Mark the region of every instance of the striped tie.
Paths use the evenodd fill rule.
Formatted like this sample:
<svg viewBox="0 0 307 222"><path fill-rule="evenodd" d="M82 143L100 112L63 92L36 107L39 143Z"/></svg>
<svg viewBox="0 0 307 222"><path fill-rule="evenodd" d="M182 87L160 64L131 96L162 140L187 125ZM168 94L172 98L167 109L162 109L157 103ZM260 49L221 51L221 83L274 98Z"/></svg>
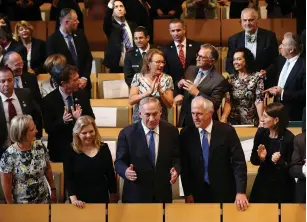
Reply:
<svg viewBox="0 0 307 222"><path fill-rule="evenodd" d="M131 49L129 48L133 48L132 47L131 43L129 39L128 33L125 27L126 26L123 22L121 25L123 33L122 37L123 43L125 47L126 50Z"/></svg>

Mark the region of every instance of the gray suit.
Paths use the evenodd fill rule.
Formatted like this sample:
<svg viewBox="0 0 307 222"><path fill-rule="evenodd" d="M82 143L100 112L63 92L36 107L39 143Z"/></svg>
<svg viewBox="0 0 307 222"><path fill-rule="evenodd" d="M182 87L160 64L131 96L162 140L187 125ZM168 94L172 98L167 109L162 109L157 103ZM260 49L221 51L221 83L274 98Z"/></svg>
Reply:
<svg viewBox="0 0 307 222"><path fill-rule="evenodd" d="M30 89L24 88L17 88L16 90L15 88L15 93L18 99L21 106L22 112L24 114L26 114L31 115L36 125L38 132L37 137L41 138L42 132L42 121L40 109L36 102L33 100L30 91ZM3 102L0 96L0 150L0 157L7 147L5 147L6 142L8 138L8 132L6 119L4 111Z"/></svg>
<svg viewBox="0 0 307 222"><path fill-rule="evenodd" d="M215 111L219 109L220 105L225 94L229 89L229 85L225 78L213 67L207 76L199 83L197 87L200 92L198 95L203 97L209 100L213 103ZM191 102L194 97L186 91L184 93L184 98L180 114L179 122L178 124L180 127L188 125L194 125L192 118L191 111ZM185 73L184 79L194 82L199 70L199 68L195 66L189 66Z"/></svg>

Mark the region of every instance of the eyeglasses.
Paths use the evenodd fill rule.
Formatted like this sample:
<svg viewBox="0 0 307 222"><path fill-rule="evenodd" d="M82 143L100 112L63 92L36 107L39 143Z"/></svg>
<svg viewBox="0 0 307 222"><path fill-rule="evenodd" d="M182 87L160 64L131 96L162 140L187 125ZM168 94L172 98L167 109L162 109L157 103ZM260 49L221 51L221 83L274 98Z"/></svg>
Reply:
<svg viewBox="0 0 307 222"><path fill-rule="evenodd" d="M151 61L149 62L153 62L157 64L158 65L162 64L165 65L167 63L164 61Z"/></svg>
<svg viewBox="0 0 307 222"><path fill-rule="evenodd" d="M214 59L206 57L204 57L198 54L196 54L196 58L199 58L204 61L213 61Z"/></svg>

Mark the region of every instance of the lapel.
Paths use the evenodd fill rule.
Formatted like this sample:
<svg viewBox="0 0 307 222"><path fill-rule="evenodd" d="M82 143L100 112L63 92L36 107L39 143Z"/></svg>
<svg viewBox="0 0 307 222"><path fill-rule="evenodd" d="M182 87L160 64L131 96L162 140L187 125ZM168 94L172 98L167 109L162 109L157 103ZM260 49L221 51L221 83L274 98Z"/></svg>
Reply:
<svg viewBox="0 0 307 222"><path fill-rule="evenodd" d="M291 85L291 81L294 80L301 67L301 58L299 57L292 69L291 72L290 72L285 84L284 88L286 88L290 83Z"/></svg>
<svg viewBox="0 0 307 222"><path fill-rule="evenodd" d="M203 156L202 152L202 148L200 140L200 136L198 128L197 128L194 126L193 125L193 130L191 136L192 136L192 140L190 141L195 141L193 145L192 146L194 150L193 152L196 158L196 159L200 159L197 157L202 156Z"/></svg>
<svg viewBox="0 0 307 222"><path fill-rule="evenodd" d="M175 43L173 41L171 45L170 44L171 58L174 58L174 62L175 62L177 63L172 65L178 66L176 65L180 66L181 70L182 68L182 66L179 59Z"/></svg>
<svg viewBox="0 0 307 222"><path fill-rule="evenodd" d="M23 115L24 114L28 114L30 113L29 108L29 104L27 102L26 98L24 98L24 96L23 91L19 91L18 89L15 89L15 93L17 97L21 107Z"/></svg>
<svg viewBox="0 0 307 222"><path fill-rule="evenodd" d="M265 36L260 28L258 28L257 36L257 40L255 41L257 41L256 52L256 60L258 56L261 56L261 50L262 52L265 46Z"/></svg>
<svg viewBox="0 0 307 222"><path fill-rule="evenodd" d="M36 39L32 38L31 53L31 60L32 62L35 58L34 57L35 55L39 55L39 53L37 52L39 48L37 47L38 41L37 43Z"/></svg>
<svg viewBox="0 0 307 222"><path fill-rule="evenodd" d="M206 77L201 81L197 87L199 89L203 86L208 82L209 82L211 78L212 78L215 73L215 66L214 68L213 66L211 70ZM197 71L198 73L198 70ZM197 76L197 73L196 74Z"/></svg>
<svg viewBox="0 0 307 222"><path fill-rule="evenodd" d="M73 38L75 47L77 54L78 59L80 54L81 56L82 51L81 53L81 50L79 46L82 44L79 43L79 39L77 34L76 33L72 33Z"/></svg>
<svg viewBox="0 0 307 222"><path fill-rule="evenodd" d="M192 56L196 56L191 54L195 51L190 49L194 48L193 47L193 45L191 41L187 39L186 40L186 52L185 63L187 67L187 63L188 65L191 59L189 59L194 57Z"/></svg>
<svg viewBox="0 0 307 222"><path fill-rule="evenodd" d="M59 50L60 48L61 50L65 49L66 53L63 52L64 55L69 55L71 58L72 59L71 55L65 40L63 35L62 34L58 28L56 35L57 34L59 42L58 43Z"/></svg>
<svg viewBox="0 0 307 222"><path fill-rule="evenodd" d="M157 164L160 159L162 155L163 157L163 152L166 152L167 150L168 142L167 144L168 139L167 136L167 132L161 123L161 122L160 120L159 127L159 143L158 147L157 160L156 162ZM164 156L166 156L165 154Z"/></svg>
<svg viewBox="0 0 307 222"><path fill-rule="evenodd" d="M237 48L245 48L245 31L241 32L240 31L238 38L238 44Z"/></svg>
<svg viewBox="0 0 307 222"><path fill-rule="evenodd" d="M221 136L220 132L219 132L217 124L218 124L218 122L211 120L213 121L213 125L212 128L210 141L209 156L209 161L210 163L210 159L212 155L211 155L214 149L219 145L218 143L219 139Z"/></svg>
<svg viewBox="0 0 307 222"><path fill-rule="evenodd" d="M3 104L2 98L0 96L0 121L1 125L3 128L5 133L7 134L8 133L7 129L8 131L7 127L5 114Z"/></svg>
<svg viewBox="0 0 307 222"><path fill-rule="evenodd" d="M142 56L140 51L136 46L134 49L134 56L138 59L136 60L141 60L142 58Z"/></svg>
<svg viewBox="0 0 307 222"><path fill-rule="evenodd" d="M139 140L139 145L141 145L137 147L140 147L141 151L142 152L146 154L145 156L147 157L149 162L152 164L151 158L150 157L150 153L147 142L145 133L143 127L141 123L141 119L137 124L136 132L136 136L135 139L136 137L138 142Z"/></svg>
<svg viewBox="0 0 307 222"><path fill-rule="evenodd" d="M27 78L24 76L24 74L21 75L21 79L23 87L24 88L30 88L28 82Z"/></svg>

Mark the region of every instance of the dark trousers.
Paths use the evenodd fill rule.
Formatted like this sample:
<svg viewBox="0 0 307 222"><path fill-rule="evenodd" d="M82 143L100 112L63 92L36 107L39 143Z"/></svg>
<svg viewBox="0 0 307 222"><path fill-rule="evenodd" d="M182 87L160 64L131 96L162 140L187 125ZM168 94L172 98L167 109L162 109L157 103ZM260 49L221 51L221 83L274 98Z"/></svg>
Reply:
<svg viewBox="0 0 307 222"><path fill-rule="evenodd" d="M229 18L233 19L234 18L241 18L241 13L243 9L247 8L249 3L247 2L231 2L230 7Z"/></svg>
<svg viewBox="0 0 307 222"><path fill-rule="evenodd" d="M204 183L203 185L202 185L200 194L196 196L197 195L193 196L195 204L196 203L213 203L215 202L214 199L212 190L210 184L209 184L205 182Z"/></svg>

